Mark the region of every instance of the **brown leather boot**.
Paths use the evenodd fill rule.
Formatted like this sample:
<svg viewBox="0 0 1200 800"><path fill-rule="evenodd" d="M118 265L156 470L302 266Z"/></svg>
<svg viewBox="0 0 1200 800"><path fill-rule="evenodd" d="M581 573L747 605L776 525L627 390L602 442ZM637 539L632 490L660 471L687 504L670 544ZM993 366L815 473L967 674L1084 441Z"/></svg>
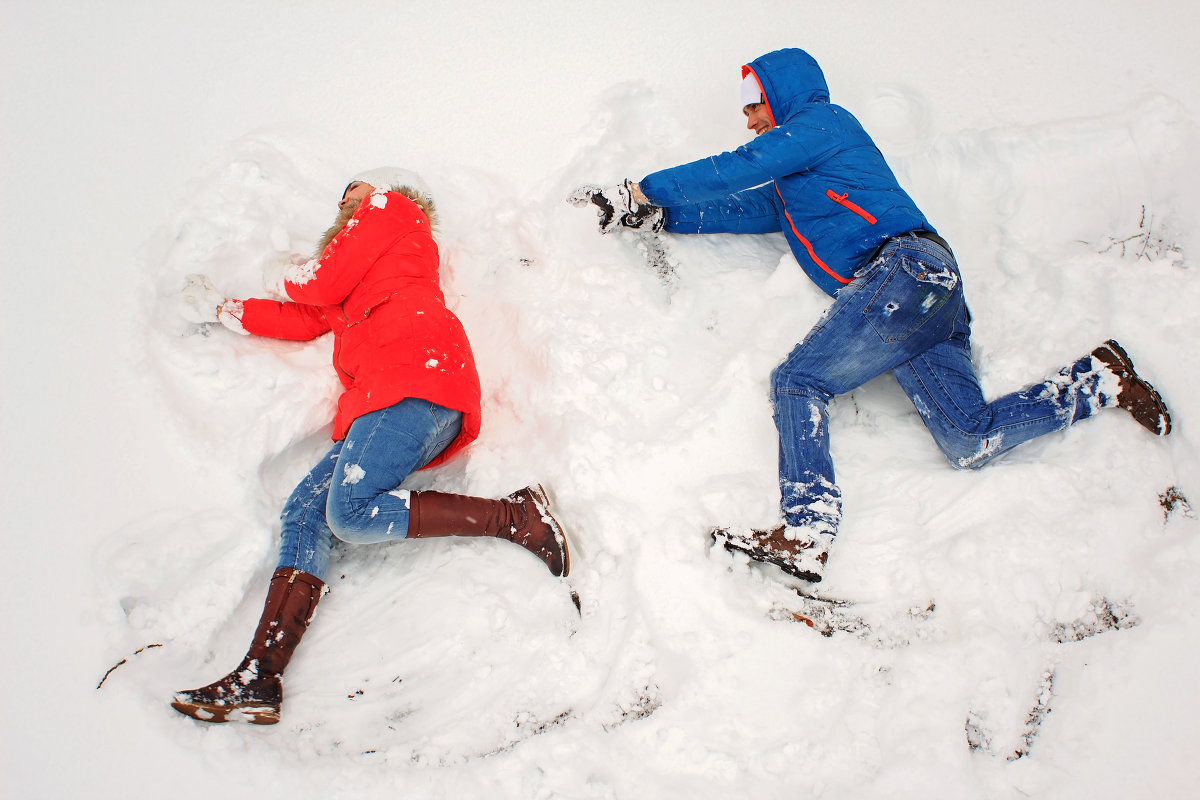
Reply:
<svg viewBox="0 0 1200 800"><path fill-rule="evenodd" d="M305 632L326 585L313 575L290 568L279 568L272 576L262 616L248 652L236 669L224 678L201 688L176 693L171 705L183 714L208 722L224 722L230 719L238 719L256 724L273 724L279 721L282 693L281 675Z"/></svg>
<svg viewBox="0 0 1200 800"><path fill-rule="evenodd" d="M1092 356L1103 364L1118 380L1117 404L1131 413L1137 422L1156 435L1165 436L1171 432L1171 418L1165 402L1153 386L1138 375L1129 356L1117 341L1110 339L1092 351Z"/></svg>
<svg viewBox="0 0 1200 800"><path fill-rule="evenodd" d="M560 577L568 575L570 567L569 549L561 526L551 513L546 493L539 484L515 492L500 500L495 500L429 491L411 493L408 537L423 538L455 535L496 537L509 540L525 548L542 560L553 574Z"/></svg>
<svg viewBox="0 0 1200 800"><path fill-rule="evenodd" d="M815 532L781 525L772 529L749 529L740 531L726 528L714 529L711 533L714 542L723 545L727 550L744 552L753 560L774 564L784 571L805 581L818 582L822 580L824 570L835 535L825 532Z"/></svg>

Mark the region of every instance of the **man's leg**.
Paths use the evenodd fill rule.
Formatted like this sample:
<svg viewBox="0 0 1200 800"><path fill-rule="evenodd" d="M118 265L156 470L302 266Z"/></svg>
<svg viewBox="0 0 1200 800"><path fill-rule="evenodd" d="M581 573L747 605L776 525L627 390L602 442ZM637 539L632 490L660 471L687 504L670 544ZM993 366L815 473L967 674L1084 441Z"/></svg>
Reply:
<svg viewBox="0 0 1200 800"><path fill-rule="evenodd" d="M1038 437L1061 430L1108 407L1120 405L1121 384L1103 359L1091 353L1066 366L1051 378L987 403L984 398L972 363L968 336L960 336L939 344L893 370L896 377L951 464L962 469L978 468L1017 446Z"/></svg>
<svg viewBox="0 0 1200 800"><path fill-rule="evenodd" d="M851 390L909 360L950 335L963 302L957 267L949 253L932 243L910 237L891 243L867 269L838 295L831 308L772 375L771 396L779 438L779 470L783 527L737 535L724 530L720 535L727 547L748 551L752 557L770 561L806 580L819 580L841 517L841 496L829 451L828 402L835 396Z"/></svg>
<svg viewBox="0 0 1200 800"><path fill-rule="evenodd" d="M947 252L925 240L906 239L887 248L862 277L840 292L828 313L772 374L771 396L780 437L780 476L784 522L790 526L814 526L814 530L836 534L840 513L840 497L829 452L827 406L832 397L849 391L909 360L953 335L955 322L966 311L956 266Z"/></svg>

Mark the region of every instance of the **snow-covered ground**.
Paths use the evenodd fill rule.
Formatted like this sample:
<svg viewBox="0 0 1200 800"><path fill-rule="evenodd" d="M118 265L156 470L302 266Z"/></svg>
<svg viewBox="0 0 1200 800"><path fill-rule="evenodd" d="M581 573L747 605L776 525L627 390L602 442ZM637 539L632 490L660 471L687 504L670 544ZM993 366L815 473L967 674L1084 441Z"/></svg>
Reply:
<svg viewBox="0 0 1200 800"><path fill-rule="evenodd" d="M978 3L646 2L4 2L0 9L2 365L6 579L0 583L0 796L7 798L796 798L1190 798L1200 737L1197 413L1200 172L1195 42L1200 6L1171 2ZM775 436L766 395L768 374L826 306L776 237L670 237L671 286L647 269L635 238L596 235L593 215L563 203L578 183L615 181L736 146L748 136L737 104L738 66L777 46L805 46L824 66L834 98L861 118L962 262L984 389L997 395L1041 378L1113 335L1173 405L1176 433L1159 441L1116 411L1030 445L973 474L950 469L890 376L836 401L830 424L848 514L822 592L861 600L877 634L823 636L777 616L788 595L777 573L708 547L713 524L770 524L776 509ZM340 550L325 601L288 674L282 724L203 726L170 710L170 691L209 682L237 663L260 612L282 500L326 445L334 386L326 339L300 346L196 329L174 313L184 274L204 271L231 295L261 293L264 267L313 246L350 174L382 163L417 169L434 189L442 213L443 288L474 342L485 395L483 437L466 455L412 483L496 497L537 479L552 487L569 530L582 613L536 560L504 543L446 540ZM1063 625L1112 621L1120 627L1078 640Z"/></svg>

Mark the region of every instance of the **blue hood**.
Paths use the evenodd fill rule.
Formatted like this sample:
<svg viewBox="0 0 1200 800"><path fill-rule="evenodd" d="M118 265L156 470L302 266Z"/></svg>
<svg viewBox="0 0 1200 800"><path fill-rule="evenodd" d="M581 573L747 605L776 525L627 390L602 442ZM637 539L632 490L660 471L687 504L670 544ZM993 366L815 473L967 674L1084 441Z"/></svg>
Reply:
<svg viewBox="0 0 1200 800"><path fill-rule="evenodd" d="M825 293L836 295L888 238L919 230L936 232L897 181L881 152L851 113L831 102L824 75L812 56L800 49L788 48L763 55L743 67L743 77L753 73L761 87L775 127L734 150L650 174L639 185L654 204L666 207L665 230L678 233L749 233L782 232L802 269Z"/></svg>
<svg viewBox="0 0 1200 800"><path fill-rule="evenodd" d="M768 53L743 66L743 76L752 71L758 79L776 124L781 124L809 103L829 103L829 91L823 72L813 57L803 50L796 48L786 48Z"/></svg>

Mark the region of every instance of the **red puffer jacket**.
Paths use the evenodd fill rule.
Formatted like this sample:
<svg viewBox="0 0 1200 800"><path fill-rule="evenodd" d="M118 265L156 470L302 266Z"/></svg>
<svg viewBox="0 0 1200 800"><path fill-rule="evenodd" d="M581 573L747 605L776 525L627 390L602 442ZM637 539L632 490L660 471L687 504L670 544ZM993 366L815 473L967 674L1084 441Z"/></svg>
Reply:
<svg viewBox="0 0 1200 800"><path fill-rule="evenodd" d="M416 203L399 193L377 191L364 198L351 220L309 267L290 270L285 289L292 302L252 299L243 301L242 327L249 333L291 340L310 340L332 330L334 336L333 365L345 389L338 402L332 439L343 440L354 419L412 396L463 412L462 432L429 466L438 465L476 438L480 428L480 386L470 345L460 321L447 309L439 283L439 256L428 217Z"/></svg>

